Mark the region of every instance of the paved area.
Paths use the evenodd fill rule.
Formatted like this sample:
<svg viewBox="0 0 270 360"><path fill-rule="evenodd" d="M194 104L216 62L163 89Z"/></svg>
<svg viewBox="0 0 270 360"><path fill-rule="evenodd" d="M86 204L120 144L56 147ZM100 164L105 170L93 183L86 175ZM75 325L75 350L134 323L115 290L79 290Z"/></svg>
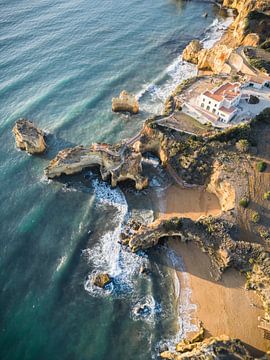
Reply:
<svg viewBox="0 0 270 360"><path fill-rule="evenodd" d="M270 107L270 88L266 88L262 90L257 90L253 88L246 88L242 90L243 97L244 96L248 97L247 98L251 95L253 95L259 98L259 100L260 100L258 104L249 104L245 99L241 99L241 100L238 107L240 111L238 112L236 116L232 119L231 124L236 124L254 117L264 110L265 108Z"/></svg>

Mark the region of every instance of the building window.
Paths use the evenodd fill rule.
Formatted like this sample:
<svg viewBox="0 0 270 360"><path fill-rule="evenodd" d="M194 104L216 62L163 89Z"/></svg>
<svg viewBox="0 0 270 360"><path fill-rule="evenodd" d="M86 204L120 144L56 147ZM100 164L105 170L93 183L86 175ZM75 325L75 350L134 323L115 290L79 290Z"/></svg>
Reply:
<svg viewBox="0 0 270 360"><path fill-rule="evenodd" d="M207 109L208 110L210 110L210 106L208 104Z"/></svg>
<svg viewBox="0 0 270 360"><path fill-rule="evenodd" d="M209 104L211 104L211 101L209 101Z"/></svg>
<svg viewBox="0 0 270 360"><path fill-rule="evenodd" d="M217 107L217 104L213 105L216 107Z"/></svg>
<svg viewBox="0 0 270 360"><path fill-rule="evenodd" d="M205 98L203 98L203 101L205 101Z"/></svg>
<svg viewBox="0 0 270 360"><path fill-rule="evenodd" d="M204 108L204 104L202 103L201 102L201 107Z"/></svg>
<svg viewBox="0 0 270 360"><path fill-rule="evenodd" d="M216 113L216 109L214 107L213 112L214 113Z"/></svg>

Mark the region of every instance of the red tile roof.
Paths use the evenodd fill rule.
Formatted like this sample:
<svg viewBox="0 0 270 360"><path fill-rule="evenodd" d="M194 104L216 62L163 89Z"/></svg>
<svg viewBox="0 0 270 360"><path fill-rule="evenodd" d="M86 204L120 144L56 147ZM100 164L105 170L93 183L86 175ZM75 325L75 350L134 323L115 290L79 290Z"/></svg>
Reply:
<svg viewBox="0 0 270 360"><path fill-rule="evenodd" d="M214 94L209 91L207 91L202 94L204 95L211 98L212 99L217 100L215 101L221 102L223 99L223 97L219 95Z"/></svg>
<svg viewBox="0 0 270 360"><path fill-rule="evenodd" d="M218 110L224 112L228 114L234 113L233 112L237 109L234 107L227 108L223 106Z"/></svg>

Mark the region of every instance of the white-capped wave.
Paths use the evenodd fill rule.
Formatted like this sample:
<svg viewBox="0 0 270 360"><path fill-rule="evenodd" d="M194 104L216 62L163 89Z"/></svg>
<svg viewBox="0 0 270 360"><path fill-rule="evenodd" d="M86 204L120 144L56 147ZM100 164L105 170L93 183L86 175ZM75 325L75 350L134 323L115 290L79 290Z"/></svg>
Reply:
<svg viewBox="0 0 270 360"><path fill-rule="evenodd" d="M128 210L128 206L124 195L119 188L113 189L107 184L98 180L93 180L93 186L95 191L97 206L107 205L115 207L114 219L110 219L114 224L113 230L106 232L94 246L83 251L94 270L89 275L84 285L86 291L95 296L105 296L112 293L117 296L122 296L127 293L133 291L135 281L141 266L148 261L147 255L143 252L133 253L128 249L124 248L120 243L120 236L123 225L129 217ZM93 285L93 277L98 272L106 272L113 278L113 282L107 289L107 291L102 291Z"/></svg>
<svg viewBox="0 0 270 360"><path fill-rule="evenodd" d="M197 69L195 65L182 60L181 54L179 54L175 60L165 69L163 73L150 84L144 85L142 90L136 95L139 100L141 109L149 113L158 114L162 112L164 106L164 102L180 82L189 78L196 76L197 72ZM206 48L210 48L220 39L224 32L231 23L233 19L231 16L225 19L215 19L210 26L206 29L204 38L202 40L203 46Z"/></svg>

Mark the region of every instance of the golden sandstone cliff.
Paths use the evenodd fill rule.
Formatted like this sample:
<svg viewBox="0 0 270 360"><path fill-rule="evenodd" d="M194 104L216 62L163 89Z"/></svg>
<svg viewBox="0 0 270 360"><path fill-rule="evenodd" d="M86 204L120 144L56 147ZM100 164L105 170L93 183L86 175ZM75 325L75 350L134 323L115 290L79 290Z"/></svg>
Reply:
<svg viewBox="0 0 270 360"><path fill-rule="evenodd" d="M199 70L210 70L216 73L225 72L229 71L226 61L228 60L234 49L240 46L257 46L269 40L270 38L270 4L268 0L255 1L253 0L223 0L223 7L232 8L236 10L237 14L234 20L220 41L214 45L211 49L202 49L201 44L196 41L192 41L186 48L183 53L183 59L191 62L197 64Z"/></svg>
<svg viewBox="0 0 270 360"><path fill-rule="evenodd" d="M118 98L113 98L112 101L112 111L117 112L128 112L132 114L137 114L139 111L139 103L135 96L125 91L122 91L119 96Z"/></svg>
<svg viewBox="0 0 270 360"><path fill-rule="evenodd" d="M78 146L60 151L56 157L51 161L45 171L45 175L49 178L54 178L64 174L68 175L80 172L84 169L93 166L99 166L101 175L103 180L110 180L113 187L114 187L120 182L126 180L133 180L137 190L141 190L146 187L148 183L148 179L142 175L142 166L141 162L142 158L141 154L136 152L130 147L126 145L93 144L89 147Z"/></svg>
<svg viewBox="0 0 270 360"><path fill-rule="evenodd" d="M33 123L25 119L19 119L16 123L12 130L15 137L16 146L22 150L24 150L30 154L37 154L42 153L46 150L45 135L43 131L35 126Z"/></svg>

